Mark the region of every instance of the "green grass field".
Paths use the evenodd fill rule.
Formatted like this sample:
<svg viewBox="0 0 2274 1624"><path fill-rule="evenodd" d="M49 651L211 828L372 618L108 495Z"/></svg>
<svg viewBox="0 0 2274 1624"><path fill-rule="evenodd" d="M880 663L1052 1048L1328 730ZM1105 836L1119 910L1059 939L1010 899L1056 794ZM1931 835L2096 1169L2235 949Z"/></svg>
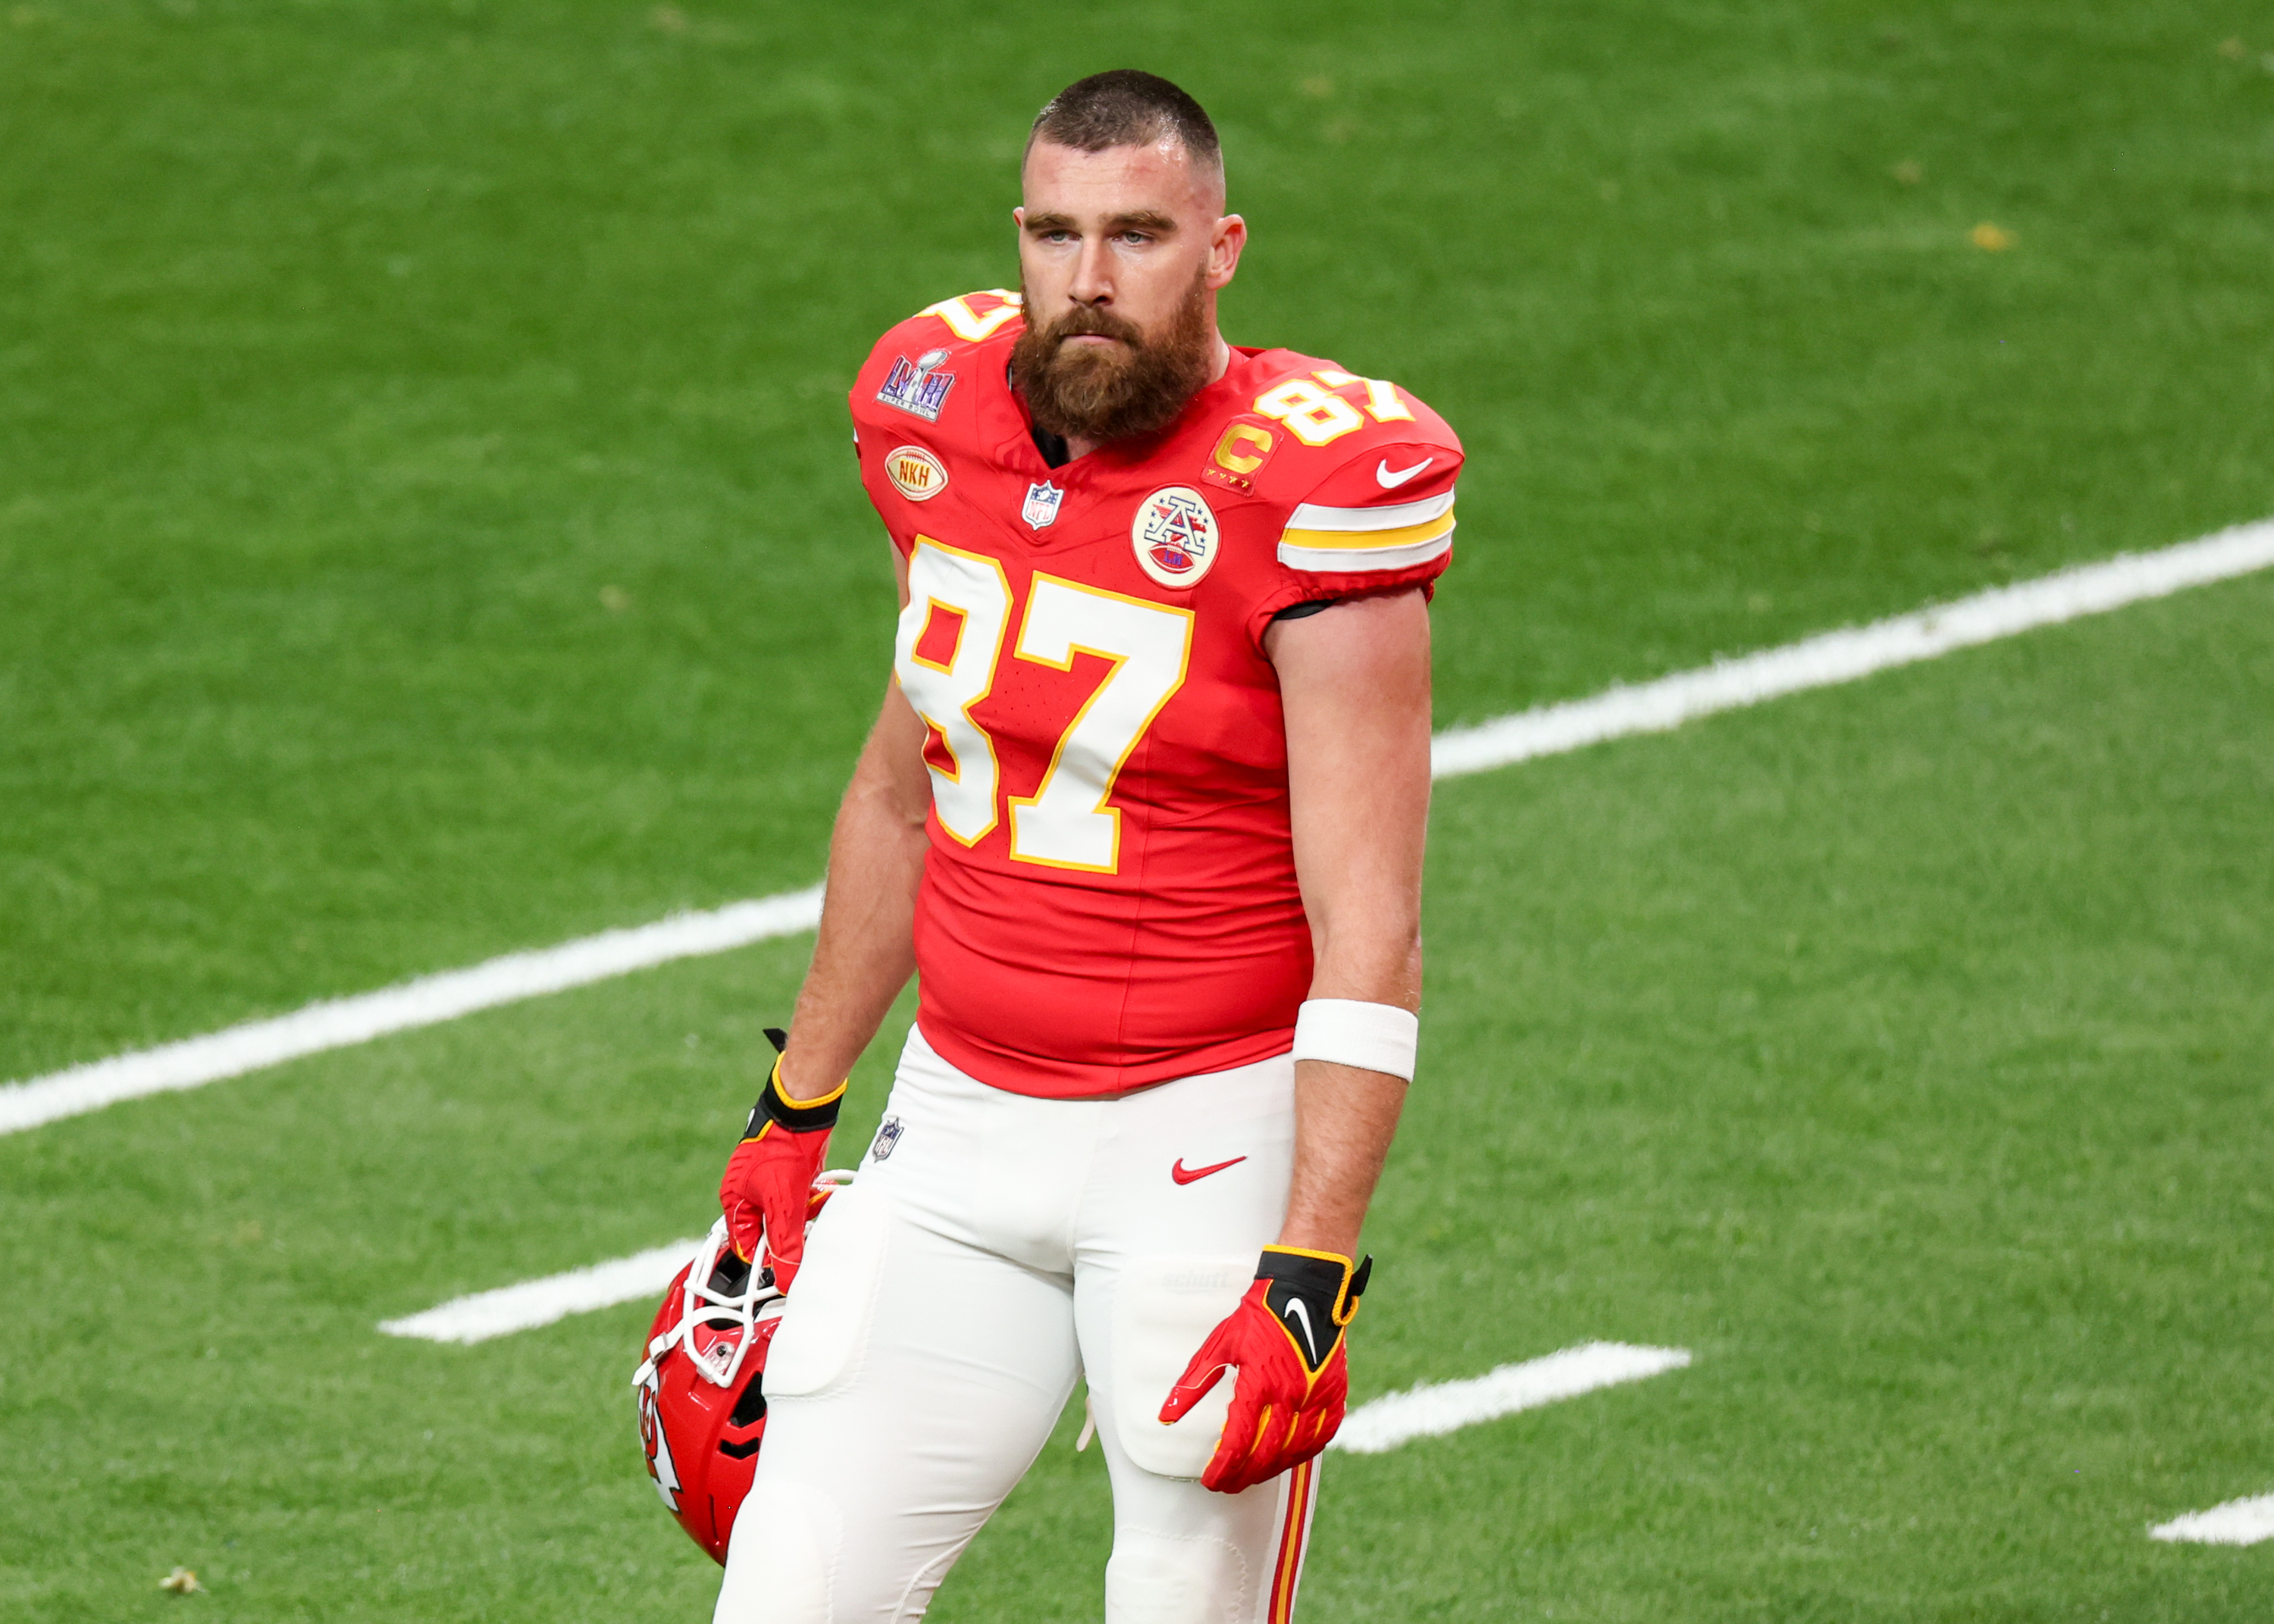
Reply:
<svg viewBox="0 0 2274 1624"><path fill-rule="evenodd" d="M2238 4L1132 8L877 7L836 18L728 5L35 2L0 11L0 1077L19 1078L505 951L809 883L888 658L888 560L847 456L842 389L877 331L927 302L1013 275L1007 216L1025 119L1066 79L1129 63L1183 79L1216 115L1255 244L1225 309L1235 342L1293 343L1416 389L1469 443L1459 556L1436 605L1441 724L1477 719L2274 512L2274 19ZM2274 1613L2274 1551L2154 1544L2146 1525L2274 1485L2274 579L2255 577L1698 726L1442 786L1433 837L1426 1064L1368 1237L1381 1263L1352 1357L1359 1398L1603 1338L1691 1348L1689 1371L1329 1468L1303 1616L1329 1620L2260 1620ZM674 966L0 1139L0 1618L500 1620L706 1618L716 1571L660 1512L637 1462L627 1381L649 1310L629 1305L465 1350L380 1337L375 1320L693 1233L809 945L795 938ZM1073 1420L940 1595L945 1621L1096 1617L1106 1489ZM889 1063L864 1061L844 1138L874 1124ZM154 1581L180 1562L209 1593L176 1601Z"/></svg>

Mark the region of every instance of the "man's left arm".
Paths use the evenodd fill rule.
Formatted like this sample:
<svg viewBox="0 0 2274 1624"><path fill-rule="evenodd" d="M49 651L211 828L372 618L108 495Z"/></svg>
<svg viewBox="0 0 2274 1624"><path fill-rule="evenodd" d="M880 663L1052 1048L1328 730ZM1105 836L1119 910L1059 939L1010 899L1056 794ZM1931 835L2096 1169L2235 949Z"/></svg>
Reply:
<svg viewBox="0 0 2274 1624"><path fill-rule="evenodd" d="M1280 674L1286 726L1294 857L1315 951L1310 1000L1344 1000L1418 1013L1421 993L1420 892L1430 781L1430 648L1427 602L1419 590L1347 600L1315 615L1273 625L1265 645ZM1355 1258L1361 1225L1403 1107L1408 1076L1325 1059L1297 1059L1297 1136L1292 1182L1279 1245Z"/></svg>
<svg viewBox="0 0 2274 1624"><path fill-rule="evenodd" d="M1285 1221L1241 1307L1209 1338L1162 1410L1163 1422L1180 1417L1232 1366L1239 1370L1230 1416L1202 1482L1229 1493L1263 1481L1320 1452L1340 1425L1347 1391L1342 1336L1364 1284L1364 1267L1352 1268L1363 1221L1397 1125L1409 1079L1420 990L1419 901L1429 787L1430 657L1427 602L1419 589L1349 599L1317 614L1273 623L1264 645L1279 674L1285 721L1295 862L1315 948L1313 981L1297 1031L1295 1157Z"/></svg>

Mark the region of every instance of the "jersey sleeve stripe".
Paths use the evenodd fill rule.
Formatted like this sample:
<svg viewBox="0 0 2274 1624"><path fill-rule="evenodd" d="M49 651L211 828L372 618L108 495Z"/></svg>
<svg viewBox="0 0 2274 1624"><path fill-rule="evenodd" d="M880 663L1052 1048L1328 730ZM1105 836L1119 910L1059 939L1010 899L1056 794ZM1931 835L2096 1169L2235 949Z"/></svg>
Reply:
<svg viewBox="0 0 2274 1624"><path fill-rule="evenodd" d="M1390 549L1430 541L1450 534L1456 525L1453 515L1449 512L1419 523L1362 532L1289 527L1281 537L1282 545L1313 551L1371 550Z"/></svg>
<svg viewBox="0 0 2274 1624"><path fill-rule="evenodd" d="M1283 538L1276 550L1279 562L1289 568L1305 572L1339 575L1397 571L1431 561L1449 551L1454 526L1449 519L1441 528L1427 526L1435 533L1425 538L1395 545L1355 547L1345 544L1320 547L1295 544Z"/></svg>
<svg viewBox="0 0 2274 1624"><path fill-rule="evenodd" d="M1320 531L1367 532L1414 527L1449 514L1454 506L1454 491L1449 490L1434 497L1401 504L1347 508L1307 504L1298 505L1288 522L1289 533L1303 530Z"/></svg>

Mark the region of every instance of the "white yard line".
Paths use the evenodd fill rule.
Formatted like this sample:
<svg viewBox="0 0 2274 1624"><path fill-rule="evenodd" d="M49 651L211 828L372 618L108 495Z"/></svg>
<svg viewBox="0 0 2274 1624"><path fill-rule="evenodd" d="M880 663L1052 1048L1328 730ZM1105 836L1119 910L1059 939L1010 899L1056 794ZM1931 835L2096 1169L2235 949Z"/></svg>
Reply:
<svg viewBox="0 0 2274 1624"><path fill-rule="evenodd" d="M1692 1356L1685 1350L1598 1342L1579 1345L1523 1363L1501 1366L1480 1378L1424 1385L1371 1401L1349 1413L1331 1447L1367 1455L1388 1451L1416 1438L1445 1434L1464 1427L1688 1366Z"/></svg>
<svg viewBox="0 0 2274 1624"><path fill-rule="evenodd" d="M2274 1493L2230 1501L2204 1511L2188 1514L2149 1530L2150 1538L2162 1541L2247 1545L2274 1538Z"/></svg>
<svg viewBox="0 0 2274 1624"><path fill-rule="evenodd" d="M2118 557L1855 628L1836 631L1656 680L1439 734L1432 743L1433 778L1458 777L1638 733L1667 731L1698 718L1812 688L1841 684L1878 672L2274 566L2274 519L2233 528L2150 553Z"/></svg>
<svg viewBox="0 0 2274 1624"><path fill-rule="evenodd" d="M699 1236L612 1261L457 1298L406 1318L380 1322L378 1328L388 1335L469 1345L553 1323L572 1314L595 1311L634 1300L657 1301L673 1278L705 1241Z"/></svg>
<svg viewBox="0 0 2274 1624"><path fill-rule="evenodd" d="M291 1013L0 1086L0 1135L137 1097L196 1086L312 1054L448 1020L472 1012L578 987L681 959L712 954L815 928L820 912L822 888L815 888L732 905L713 911L677 914L644 926L612 930L546 949L510 954L463 969L429 975L373 992L312 1004Z"/></svg>
<svg viewBox="0 0 2274 1624"><path fill-rule="evenodd" d="M2274 519L2144 554L2122 556L1921 611L1597 695L1440 733L1432 744L1433 777L1458 777L1637 733L1667 731L1692 719L1814 688L1830 686L2026 631L2274 567ZM17 1132L128 1099L201 1085L293 1059L689 957L712 953L814 928L822 893L815 887L520 953L200 1036L0 1086L0 1135Z"/></svg>

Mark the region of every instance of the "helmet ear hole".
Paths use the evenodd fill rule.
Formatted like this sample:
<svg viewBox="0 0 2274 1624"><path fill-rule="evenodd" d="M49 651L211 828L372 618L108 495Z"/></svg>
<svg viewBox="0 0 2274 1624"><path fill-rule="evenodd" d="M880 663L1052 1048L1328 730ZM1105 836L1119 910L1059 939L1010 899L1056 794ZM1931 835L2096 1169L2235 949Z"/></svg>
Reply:
<svg viewBox="0 0 2274 1624"><path fill-rule="evenodd" d="M736 1428L745 1428L755 1425L765 1417L767 1407L762 1389L763 1371L754 1370L738 1396L728 1418L728 1425Z"/></svg>

